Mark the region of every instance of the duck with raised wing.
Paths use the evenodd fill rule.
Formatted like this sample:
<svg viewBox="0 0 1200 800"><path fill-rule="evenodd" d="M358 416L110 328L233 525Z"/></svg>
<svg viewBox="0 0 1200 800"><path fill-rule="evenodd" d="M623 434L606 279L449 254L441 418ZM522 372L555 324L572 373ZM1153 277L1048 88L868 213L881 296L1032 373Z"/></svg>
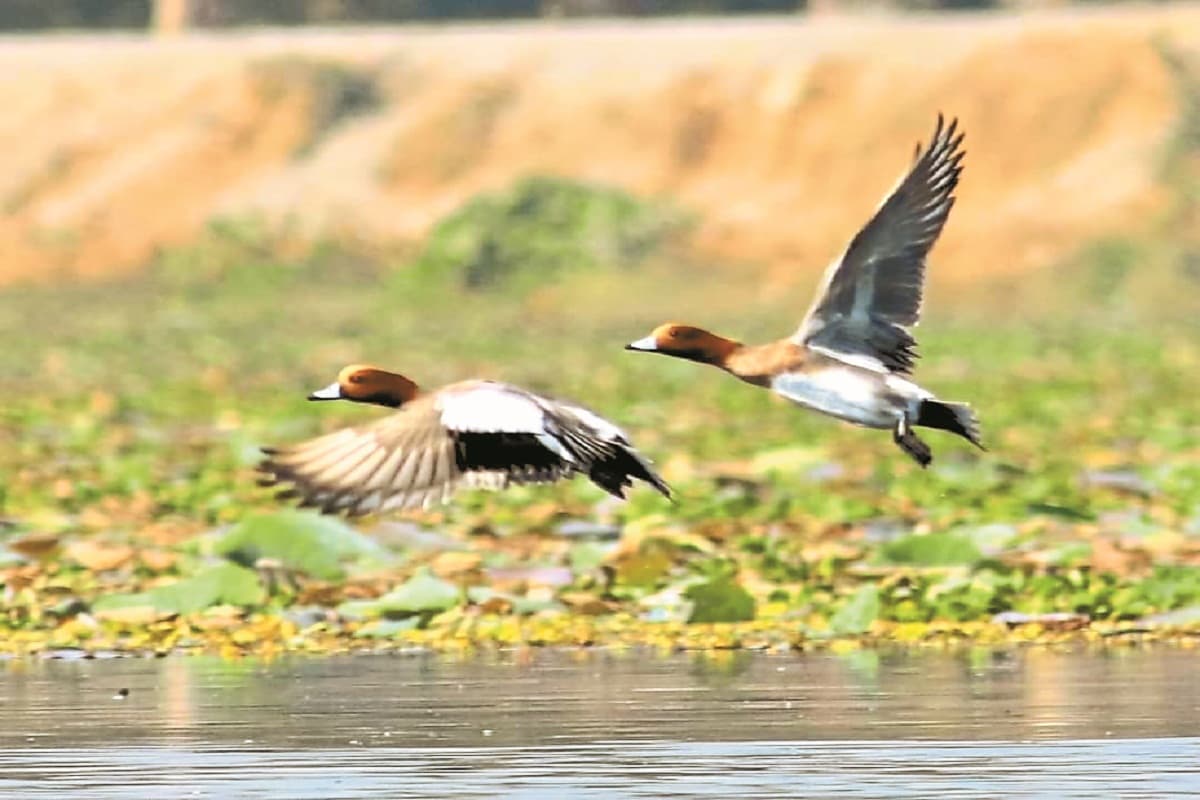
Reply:
<svg viewBox="0 0 1200 800"><path fill-rule="evenodd" d="M910 379L916 356L916 341L907 329L917 324L921 310L926 257L943 228L953 204L964 153L956 119L947 126L940 114L928 149L917 148L912 167L826 273L822 288L797 331L787 339L752 347L689 325L670 323L659 326L648 336L627 345L626 349L657 353L714 365L749 383L767 388L799 405L861 426L892 430L894 441L923 467L932 462L931 448L914 433L914 425L954 432L983 450L977 418L967 404L942 401Z"/></svg>
<svg viewBox="0 0 1200 800"><path fill-rule="evenodd" d="M299 498L302 506L319 508L324 513L346 513L352 516L403 508L426 507L446 500L459 487L500 489L510 485L553 482L581 472L610 494L622 497L635 478L646 482L669 499L670 489L617 426L579 405L547 398L512 385L484 380L462 381L425 394L407 377L366 365L351 365L342 370L334 383L309 395L310 400L346 400L395 408L399 411L375 422L330 433L293 446L263 449L267 457L259 466L262 485L287 487L281 497Z"/></svg>

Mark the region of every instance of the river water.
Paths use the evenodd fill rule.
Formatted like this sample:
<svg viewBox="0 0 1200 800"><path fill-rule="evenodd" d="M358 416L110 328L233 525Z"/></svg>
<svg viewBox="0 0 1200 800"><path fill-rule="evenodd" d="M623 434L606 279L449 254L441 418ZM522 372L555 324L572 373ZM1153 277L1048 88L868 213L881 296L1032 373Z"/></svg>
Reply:
<svg viewBox="0 0 1200 800"><path fill-rule="evenodd" d="M1164 647L1094 651L1045 650L766 655L742 652L662 657L589 651L519 651L465 659L424 654L230 661L210 658L21 660L0 663L0 796L19 798L288 798L829 797L858 798L1131 797L1200 797L1200 652Z"/></svg>

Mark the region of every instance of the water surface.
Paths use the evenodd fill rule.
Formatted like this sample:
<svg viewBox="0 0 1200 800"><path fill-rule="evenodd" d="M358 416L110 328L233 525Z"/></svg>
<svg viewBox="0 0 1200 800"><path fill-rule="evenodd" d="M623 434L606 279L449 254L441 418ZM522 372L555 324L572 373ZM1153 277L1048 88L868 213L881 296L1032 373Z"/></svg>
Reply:
<svg viewBox="0 0 1200 800"><path fill-rule="evenodd" d="M1200 654L1165 648L1075 652L1045 651L823 655L732 653L664 658L596 652L532 651L459 661L436 656L365 656L256 662L198 658L30 661L0 663L0 795L18 797L184 798L519 797L921 797L1072 796L1185 797L1200 793Z"/></svg>

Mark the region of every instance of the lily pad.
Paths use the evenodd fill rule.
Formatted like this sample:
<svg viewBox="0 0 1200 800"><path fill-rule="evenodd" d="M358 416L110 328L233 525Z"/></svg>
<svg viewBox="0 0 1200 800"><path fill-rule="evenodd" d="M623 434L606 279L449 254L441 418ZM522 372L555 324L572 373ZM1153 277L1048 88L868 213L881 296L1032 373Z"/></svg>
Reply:
<svg viewBox="0 0 1200 800"><path fill-rule="evenodd" d="M908 564L920 566L942 566L974 563L981 558L981 551L972 539L960 534L948 532L929 533L905 536L885 544L881 550L882 561L898 564Z"/></svg>
<svg viewBox="0 0 1200 800"><path fill-rule="evenodd" d="M865 633L879 616L881 604L877 587L873 585L864 585L830 618L830 628L836 635L854 635Z"/></svg>
<svg viewBox="0 0 1200 800"><path fill-rule="evenodd" d="M143 607L152 608L158 612L184 614L199 611L216 605L253 606L263 602L266 596L256 572L234 564L226 563L211 567L189 578L140 593L111 595L99 598L93 605L93 611L101 612Z"/></svg>
<svg viewBox="0 0 1200 800"><path fill-rule="evenodd" d="M405 583L378 599L377 606L386 615L403 615L442 611L457 605L461 601L462 595L458 587L451 583L436 577L425 568L415 574Z"/></svg>
<svg viewBox="0 0 1200 800"><path fill-rule="evenodd" d="M384 639L393 637L397 634L418 628L419 618L415 616L399 620L378 620L368 623L354 633L354 638Z"/></svg>
<svg viewBox="0 0 1200 800"><path fill-rule="evenodd" d="M378 600L352 600L346 601L337 606L337 614L344 619L351 620L365 620L377 617L381 614L378 604Z"/></svg>
<svg viewBox="0 0 1200 800"><path fill-rule="evenodd" d="M378 544L337 519L299 511L284 511L274 513L253 515L242 520L218 541L215 552L249 568L263 558L275 560L285 568L326 580L336 580L344 577L343 563L383 556L385 552Z"/></svg>
<svg viewBox="0 0 1200 800"><path fill-rule="evenodd" d="M693 603L688 623L740 622L754 619L756 608L755 599L730 576L721 576L705 582L692 585L684 592L684 596Z"/></svg>

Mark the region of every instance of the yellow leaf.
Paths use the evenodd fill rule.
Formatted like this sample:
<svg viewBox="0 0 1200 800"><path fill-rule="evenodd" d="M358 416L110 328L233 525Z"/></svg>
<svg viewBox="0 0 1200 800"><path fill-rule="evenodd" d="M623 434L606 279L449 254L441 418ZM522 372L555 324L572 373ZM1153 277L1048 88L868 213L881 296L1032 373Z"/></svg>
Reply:
<svg viewBox="0 0 1200 800"><path fill-rule="evenodd" d="M158 612L153 606L147 605L145 606L134 606L95 611L94 615L96 619L103 621L114 622L130 626L145 625L171 615Z"/></svg>
<svg viewBox="0 0 1200 800"><path fill-rule="evenodd" d="M482 555L476 552L452 551L439 554L431 563L431 570L438 576L445 579L455 578L478 569L482 561Z"/></svg>
<svg viewBox="0 0 1200 800"><path fill-rule="evenodd" d="M176 554L167 550L155 549L148 549L139 553L139 558L142 564L152 571L157 572L163 572L169 570L174 567L178 559Z"/></svg>
<svg viewBox="0 0 1200 800"><path fill-rule="evenodd" d="M615 608L614 604L604 600L589 592L579 591L575 592L565 592L558 596L560 600L576 613L588 615L597 615L611 613Z"/></svg>
<svg viewBox="0 0 1200 800"><path fill-rule="evenodd" d="M132 547L125 545L117 545L89 540L71 542L66 548L65 554L68 559L72 560L90 570L97 571L104 571L113 569L123 566L131 560L134 554Z"/></svg>
<svg viewBox="0 0 1200 800"><path fill-rule="evenodd" d="M52 533L31 533L16 539L11 540L6 543L9 550L29 558L38 559L47 558L55 553L60 543L59 537Z"/></svg>

